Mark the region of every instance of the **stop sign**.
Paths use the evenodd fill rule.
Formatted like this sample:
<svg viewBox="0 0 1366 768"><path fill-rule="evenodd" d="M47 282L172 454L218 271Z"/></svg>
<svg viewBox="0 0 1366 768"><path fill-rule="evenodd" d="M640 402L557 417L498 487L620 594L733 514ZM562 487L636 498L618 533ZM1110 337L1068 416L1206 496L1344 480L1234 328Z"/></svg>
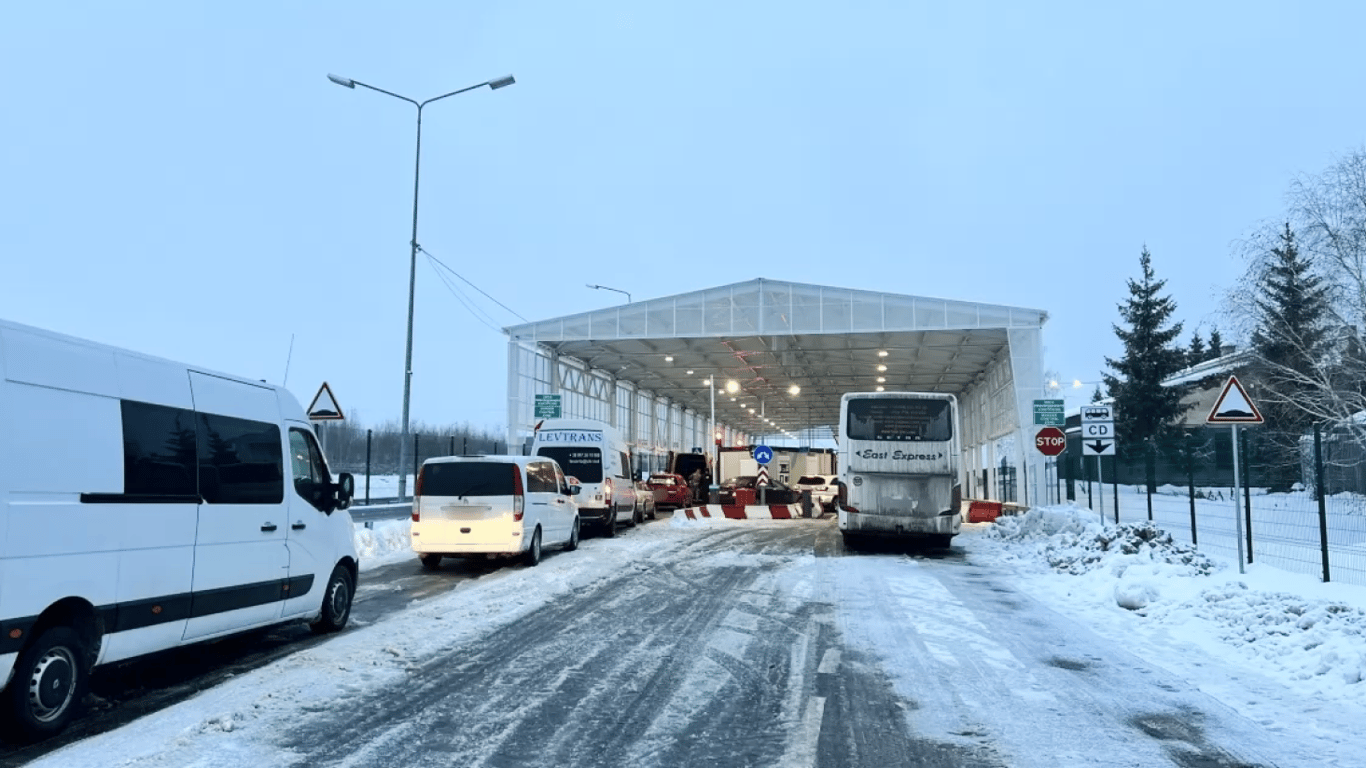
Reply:
<svg viewBox="0 0 1366 768"><path fill-rule="evenodd" d="M1049 426L1041 429L1036 435L1035 443L1038 450L1046 456L1056 456L1062 453L1066 448L1066 437L1063 431L1056 427Z"/></svg>

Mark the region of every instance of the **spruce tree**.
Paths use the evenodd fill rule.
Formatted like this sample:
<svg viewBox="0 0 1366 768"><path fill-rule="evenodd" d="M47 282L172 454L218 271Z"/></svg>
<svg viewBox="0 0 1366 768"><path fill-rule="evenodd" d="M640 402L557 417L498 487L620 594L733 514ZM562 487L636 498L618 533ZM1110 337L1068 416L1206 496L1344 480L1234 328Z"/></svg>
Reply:
<svg viewBox="0 0 1366 768"><path fill-rule="evenodd" d="M1197 329L1192 335L1186 354L1186 363L1187 367L1193 366L1207 359L1207 351L1205 346L1205 342Z"/></svg>
<svg viewBox="0 0 1366 768"><path fill-rule="evenodd" d="M1217 328L1212 328L1210 333L1209 342L1209 348L1204 359L1208 360L1212 360L1221 356L1223 343L1219 332Z"/></svg>
<svg viewBox="0 0 1366 768"><path fill-rule="evenodd" d="M1185 389L1181 387L1163 387L1162 382L1183 368L1186 359L1185 351L1175 343L1182 330L1182 323L1169 324L1177 305L1169 296L1160 295L1167 281L1156 279L1151 263L1151 256L1145 245L1140 256L1141 279L1126 282L1131 296L1117 307L1126 326L1111 325L1124 347L1124 355L1117 360L1106 357L1106 363L1116 373L1103 375L1107 389L1115 399L1115 427L1119 451L1141 452L1147 440L1166 437L1185 410L1180 401Z"/></svg>
<svg viewBox="0 0 1366 768"><path fill-rule="evenodd" d="M1310 265L1299 253L1293 232L1287 222L1277 247L1270 250L1261 282L1263 294L1255 299L1257 323L1251 338L1252 347L1272 367L1267 382L1290 396L1303 387L1303 373L1315 369L1327 350L1325 321L1329 310L1320 279L1312 273Z"/></svg>
<svg viewBox="0 0 1366 768"><path fill-rule="evenodd" d="M1262 432L1264 475L1268 486L1275 491L1286 491L1299 476L1298 445L1300 435L1311 426L1313 416L1305 407L1313 400L1320 381L1314 372L1320 370L1330 350L1327 329L1329 308L1321 278L1313 274L1309 261L1301 256L1292 230L1287 222L1277 245L1266 254L1258 286L1260 293L1254 300L1256 323L1250 343L1264 363L1264 391L1259 393L1265 422Z"/></svg>

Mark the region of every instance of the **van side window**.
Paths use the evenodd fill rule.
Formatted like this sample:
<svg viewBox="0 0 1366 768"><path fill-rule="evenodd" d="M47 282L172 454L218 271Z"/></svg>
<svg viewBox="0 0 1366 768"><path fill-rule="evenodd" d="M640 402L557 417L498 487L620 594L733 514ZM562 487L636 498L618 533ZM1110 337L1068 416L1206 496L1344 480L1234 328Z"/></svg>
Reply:
<svg viewBox="0 0 1366 768"><path fill-rule="evenodd" d="M294 486L299 495L320 511L325 511L325 500L329 491L331 479L313 434L298 428L289 428L292 475Z"/></svg>
<svg viewBox="0 0 1366 768"><path fill-rule="evenodd" d="M619 477L626 478L632 477L630 460L627 453L621 451L620 456L621 465Z"/></svg>
<svg viewBox="0 0 1366 768"><path fill-rule="evenodd" d="M540 493L559 493L559 487L556 480L555 465L548 462L532 462L527 465L527 492Z"/></svg>
<svg viewBox="0 0 1366 768"><path fill-rule="evenodd" d="M124 495L191 496L198 494L196 463L197 434L194 413L190 410L126 400L121 402L124 454Z"/></svg>
<svg viewBox="0 0 1366 768"><path fill-rule="evenodd" d="M204 500L211 504L277 504L283 501L283 461L279 426L273 424L213 414L199 414L199 488Z"/></svg>

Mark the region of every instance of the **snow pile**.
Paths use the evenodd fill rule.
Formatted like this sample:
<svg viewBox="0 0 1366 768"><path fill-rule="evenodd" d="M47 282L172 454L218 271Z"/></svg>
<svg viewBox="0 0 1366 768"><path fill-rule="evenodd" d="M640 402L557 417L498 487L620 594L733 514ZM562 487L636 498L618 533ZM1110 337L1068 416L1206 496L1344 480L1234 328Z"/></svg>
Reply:
<svg viewBox="0 0 1366 768"><path fill-rule="evenodd" d="M1099 516L1087 509L1070 504L1032 509L1023 515L1000 518L994 528L988 529L988 536L1015 542L1043 539L1038 544L1037 551L1054 571L1078 575L1108 567L1118 576L1132 566L1152 563L1180 566L1190 575L1208 575L1217 569L1215 562L1192 546L1178 542L1166 531L1149 522L1109 526L1101 522Z"/></svg>
<svg viewBox="0 0 1366 768"><path fill-rule="evenodd" d="M355 525L354 535L357 552L362 559L367 559L401 550L405 551L409 550L410 528L410 521L401 520L397 521L381 521L374 523L372 528L368 528L363 525Z"/></svg>
<svg viewBox="0 0 1366 768"><path fill-rule="evenodd" d="M1271 674L1311 692L1366 702L1366 607L1355 588L1320 583L1315 579L1262 566L1248 566L1245 574L1236 573L1236 564L1220 563L1149 522L1107 526L1089 509L1068 504L1033 509L1023 515L999 518L996 524L983 527L973 549L1016 567L1042 593L1053 595L1068 612L1081 611L1105 626L1122 614L1133 618L1114 626L1121 636L1134 639L1133 633L1150 634L1168 655L1174 637L1208 648L1212 654L1238 656L1249 669ZM1284 591L1301 580L1305 584L1295 594Z"/></svg>
<svg viewBox="0 0 1366 768"><path fill-rule="evenodd" d="M994 538L1015 541L1046 538L1061 534L1083 535L1102 530L1104 526L1100 516L1089 509L1070 502L1060 505L1033 508L1021 515L1009 515L997 518L994 526L987 529L987 535Z"/></svg>
<svg viewBox="0 0 1366 768"><path fill-rule="evenodd" d="M1241 580L1203 590L1194 598L1150 612L1151 619L1170 624L1182 624L1192 621L1205 621L1220 640L1263 663L1278 667L1292 679L1306 681L1322 678L1326 684L1356 685L1366 679L1366 610L1333 600L1317 600L1293 594L1252 590Z"/></svg>

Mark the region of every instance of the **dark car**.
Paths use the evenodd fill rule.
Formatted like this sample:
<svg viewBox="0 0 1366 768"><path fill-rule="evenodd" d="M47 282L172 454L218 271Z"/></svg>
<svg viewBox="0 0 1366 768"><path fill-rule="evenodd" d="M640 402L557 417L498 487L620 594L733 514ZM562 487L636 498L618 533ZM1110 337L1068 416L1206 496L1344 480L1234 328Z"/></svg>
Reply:
<svg viewBox="0 0 1366 768"><path fill-rule="evenodd" d="M735 492L737 488L754 490L754 503L759 503L760 496L756 486L757 478L756 474L729 478L720 484L719 491L719 500L722 505L731 505L735 503ZM775 478L770 477L764 494L764 504L795 504L800 502L800 494L790 487Z"/></svg>

